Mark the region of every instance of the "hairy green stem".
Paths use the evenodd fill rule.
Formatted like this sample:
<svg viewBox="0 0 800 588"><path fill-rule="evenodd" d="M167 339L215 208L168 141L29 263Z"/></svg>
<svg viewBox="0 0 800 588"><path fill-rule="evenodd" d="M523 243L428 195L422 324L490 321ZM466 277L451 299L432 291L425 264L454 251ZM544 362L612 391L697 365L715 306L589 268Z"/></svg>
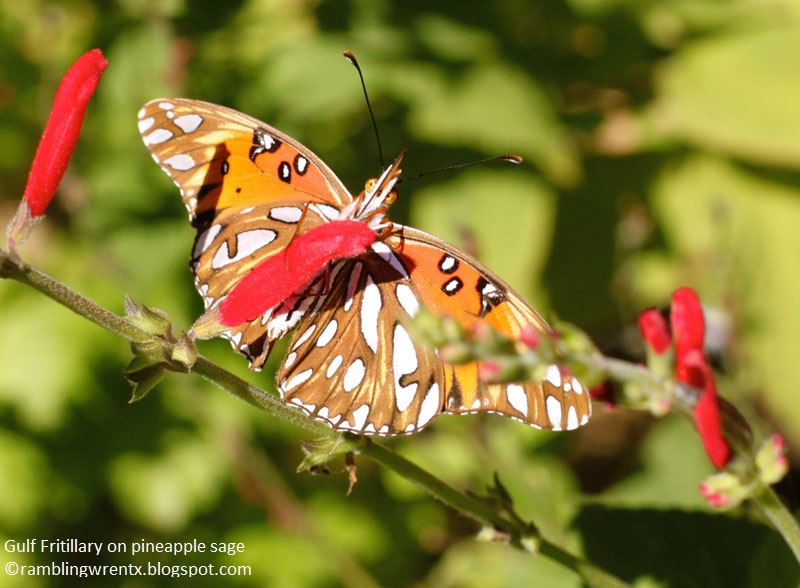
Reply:
<svg viewBox="0 0 800 588"><path fill-rule="evenodd" d="M419 487L444 504L482 524L490 527L507 536L514 545L523 549L531 542L538 545L537 552L574 570L585 578L591 586L602 588L621 588L629 585L591 563L567 552L558 546L538 536L536 531L529 525L521 521L514 521L499 514L495 508L478 498L459 491L423 469L382 445L366 441L358 453L388 468Z"/></svg>
<svg viewBox="0 0 800 588"><path fill-rule="evenodd" d="M191 370L231 394L253 406L265 411L271 415L293 424L321 437L333 437L339 435L323 422L311 419L298 409L285 404L277 397L249 383L200 355Z"/></svg>
<svg viewBox="0 0 800 588"><path fill-rule="evenodd" d="M800 527L796 519L794 518L785 505L779 498L771 486L764 485L760 492L757 492L753 497L754 502L771 522L774 527L781 535L792 551L799 563L800 561Z"/></svg>
<svg viewBox="0 0 800 588"><path fill-rule="evenodd" d="M96 324L132 343L141 343L152 339L151 335L132 324L124 318L117 315L100 306L81 294L46 274L18 260L2 254L0 276L9 278L32 287L76 313L90 320Z"/></svg>

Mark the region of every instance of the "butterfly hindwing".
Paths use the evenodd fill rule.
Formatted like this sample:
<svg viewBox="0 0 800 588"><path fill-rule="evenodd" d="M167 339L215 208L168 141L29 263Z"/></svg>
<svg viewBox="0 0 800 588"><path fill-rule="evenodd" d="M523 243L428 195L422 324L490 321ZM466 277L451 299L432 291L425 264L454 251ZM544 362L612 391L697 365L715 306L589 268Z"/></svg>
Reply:
<svg viewBox="0 0 800 588"><path fill-rule="evenodd" d="M311 416L325 421L338 429L367 434L385 434L412 433L423 428L441 411L443 368L434 349L414 344L407 322L419 309L418 297L413 284L402 277L409 275L397 257L387 262L388 248L377 243L376 249L354 260L342 261L332 270L330 290L318 310L301 322L278 374L278 386L284 400L299 406Z"/></svg>
<svg viewBox="0 0 800 588"><path fill-rule="evenodd" d="M317 311L302 320L278 375L278 385L284 399L334 427L359 433L398 434L413 433L425 427L436 414L499 413L541 428L557 430L572 429L585 423L590 413L590 399L579 383L555 365L549 367L542 381L496 384L481 383L476 362L456 366L443 361L436 351L412 339L409 321L421 307L456 318L468 330L482 322L514 340L527 328L549 334L549 326L509 286L468 255L420 231L404 227L400 233L374 245L366 256L338 264L331 279L331 288Z"/></svg>

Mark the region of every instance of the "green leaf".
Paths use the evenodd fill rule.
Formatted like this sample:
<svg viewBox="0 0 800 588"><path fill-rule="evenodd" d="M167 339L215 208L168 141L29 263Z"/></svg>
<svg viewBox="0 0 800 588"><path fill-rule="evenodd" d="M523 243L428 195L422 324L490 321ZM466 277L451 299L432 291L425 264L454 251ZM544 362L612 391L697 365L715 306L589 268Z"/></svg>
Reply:
<svg viewBox="0 0 800 588"><path fill-rule="evenodd" d="M696 42L675 55L659 79L660 95L652 114L672 135L699 147L764 165L799 168L800 164L800 77L800 25L789 21L786 25L759 31L748 30Z"/></svg>
<svg viewBox="0 0 800 588"><path fill-rule="evenodd" d="M432 141L471 148L491 156L515 152L540 167L544 173L558 183L566 185L577 183L580 173L576 156L559 123L553 106L544 90L526 73L501 62L481 63L472 66L457 79L447 79L441 76L427 76L409 88L407 95L411 108L409 126L417 136ZM407 82L405 73L398 69L399 79Z"/></svg>

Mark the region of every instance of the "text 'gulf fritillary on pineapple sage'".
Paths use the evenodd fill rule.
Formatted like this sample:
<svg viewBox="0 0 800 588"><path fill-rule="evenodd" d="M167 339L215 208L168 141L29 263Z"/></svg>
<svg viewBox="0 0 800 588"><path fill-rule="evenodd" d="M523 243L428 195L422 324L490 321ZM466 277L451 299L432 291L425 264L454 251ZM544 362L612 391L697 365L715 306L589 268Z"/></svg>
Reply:
<svg viewBox="0 0 800 588"><path fill-rule="evenodd" d="M35 221L42 216L53 197L65 172L79 135L88 103L98 85L103 72L108 64L99 49L93 49L84 54L71 66L62 79L55 95L52 108L33 160L21 204L8 229L8 241L10 250L14 250L16 244L24 239Z"/></svg>

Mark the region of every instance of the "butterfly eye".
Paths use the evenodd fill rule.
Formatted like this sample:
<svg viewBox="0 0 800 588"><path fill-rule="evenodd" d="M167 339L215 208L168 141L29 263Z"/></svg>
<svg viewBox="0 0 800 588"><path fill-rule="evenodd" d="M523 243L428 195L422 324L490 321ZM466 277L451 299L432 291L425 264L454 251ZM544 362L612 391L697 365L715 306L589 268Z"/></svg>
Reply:
<svg viewBox="0 0 800 588"><path fill-rule="evenodd" d="M365 183L365 192L371 192L375 187L377 182L377 178L369 178Z"/></svg>

